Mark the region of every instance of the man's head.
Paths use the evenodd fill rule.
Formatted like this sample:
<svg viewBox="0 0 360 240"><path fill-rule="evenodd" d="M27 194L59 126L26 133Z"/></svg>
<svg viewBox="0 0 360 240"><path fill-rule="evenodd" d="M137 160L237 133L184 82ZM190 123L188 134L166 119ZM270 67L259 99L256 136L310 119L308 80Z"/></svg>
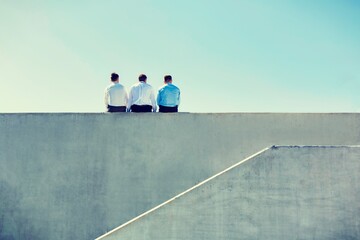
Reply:
<svg viewBox="0 0 360 240"><path fill-rule="evenodd" d="M170 75L165 75L164 78L164 83L172 83L172 76Z"/></svg>
<svg viewBox="0 0 360 240"><path fill-rule="evenodd" d="M119 75L116 73L112 73L111 76L111 81L114 82L118 82L119 80Z"/></svg>
<svg viewBox="0 0 360 240"><path fill-rule="evenodd" d="M141 81L142 82L146 82L147 78L148 77L144 74L140 74L138 78L140 82Z"/></svg>

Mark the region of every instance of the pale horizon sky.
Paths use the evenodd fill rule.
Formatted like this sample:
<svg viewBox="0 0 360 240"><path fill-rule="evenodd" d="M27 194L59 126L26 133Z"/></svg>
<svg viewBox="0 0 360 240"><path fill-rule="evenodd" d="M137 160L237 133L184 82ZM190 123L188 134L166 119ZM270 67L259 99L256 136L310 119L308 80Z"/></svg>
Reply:
<svg viewBox="0 0 360 240"><path fill-rule="evenodd" d="M148 77L148 82L157 90L163 83L163 75L172 74L175 83L181 90L182 101L180 107L180 112L360 112L360 0L224 0L220 1L204 0L188 0L178 1L156 0L71 1L39 0L28 1L0 0L0 112L105 112L103 99L104 89L110 82L110 73L117 72L120 76L120 82L128 88L135 83L139 74L144 72Z"/></svg>

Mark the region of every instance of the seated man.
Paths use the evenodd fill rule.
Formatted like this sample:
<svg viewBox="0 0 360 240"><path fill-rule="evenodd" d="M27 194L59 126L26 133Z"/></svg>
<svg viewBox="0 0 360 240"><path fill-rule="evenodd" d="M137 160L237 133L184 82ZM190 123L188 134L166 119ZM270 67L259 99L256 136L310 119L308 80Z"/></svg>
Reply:
<svg viewBox="0 0 360 240"><path fill-rule="evenodd" d="M166 75L165 77L164 75L164 81L165 85L160 88L158 92L157 99L157 103L159 106L159 112L164 112L162 113L169 112L178 112L178 108L180 101L180 92L179 88L172 84L172 78L170 75Z"/></svg>
<svg viewBox="0 0 360 240"><path fill-rule="evenodd" d="M105 90L105 103L108 112L126 112L126 108L128 100L128 95L126 91L124 86L119 83L119 75L115 73L111 73L111 78L112 84L108 86Z"/></svg>
<svg viewBox="0 0 360 240"><path fill-rule="evenodd" d="M144 73L139 76L139 82L132 86L129 92L128 110L132 112L152 112L150 111L156 112L157 109L154 92L152 86L146 83L147 77Z"/></svg>

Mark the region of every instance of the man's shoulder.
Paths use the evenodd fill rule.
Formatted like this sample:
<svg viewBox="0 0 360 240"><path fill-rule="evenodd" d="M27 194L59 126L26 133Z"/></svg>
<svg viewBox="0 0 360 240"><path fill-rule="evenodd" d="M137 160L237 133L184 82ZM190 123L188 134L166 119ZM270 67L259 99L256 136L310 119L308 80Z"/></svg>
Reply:
<svg viewBox="0 0 360 240"><path fill-rule="evenodd" d="M150 84L146 83L144 83L144 86L149 90L153 90L153 88Z"/></svg>
<svg viewBox="0 0 360 240"><path fill-rule="evenodd" d="M109 85L105 88L105 91L109 91L113 85L111 84Z"/></svg>
<svg viewBox="0 0 360 240"><path fill-rule="evenodd" d="M118 82L117 87L120 88L124 89L125 87L125 86L119 83Z"/></svg>
<svg viewBox="0 0 360 240"><path fill-rule="evenodd" d="M166 84L164 85L161 86L161 88L160 86L158 90L160 91L164 90L167 86Z"/></svg>
<svg viewBox="0 0 360 240"><path fill-rule="evenodd" d="M176 90L180 90L178 86L177 88L177 86L172 84L173 88L178 89Z"/></svg>
<svg viewBox="0 0 360 240"><path fill-rule="evenodd" d="M180 90L176 85L172 84L167 86L169 87L169 88L173 90L175 89L176 91L180 91Z"/></svg>
<svg viewBox="0 0 360 240"><path fill-rule="evenodd" d="M125 89L124 85L123 85L119 83L115 84L112 84L107 87L108 90L113 89Z"/></svg>
<svg viewBox="0 0 360 240"><path fill-rule="evenodd" d="M139 83L137 83L133 84L130 88L132 89L135 88L139 86Z"/></svg>

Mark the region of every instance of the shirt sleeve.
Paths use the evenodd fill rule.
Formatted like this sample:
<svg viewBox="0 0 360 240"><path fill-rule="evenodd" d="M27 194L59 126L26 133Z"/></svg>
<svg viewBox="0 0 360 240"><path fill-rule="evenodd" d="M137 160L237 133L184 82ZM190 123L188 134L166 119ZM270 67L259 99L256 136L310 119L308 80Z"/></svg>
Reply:
<svg viewBox="0 0 360 240"><path fill-rule="evenodd" d="M178 107L180 104L180 91L179 89L178 96Z"/></svg>
<svg viewBox="0 0 360 240"><path fill-rule="evenodd" d="M157 105L161 106L160 105L161 98L160 94L160 90L159 89L157 96L157 101L156 99Z"/></svg>
<svg viewBox="0 0 360 240"><path fill-rule="evenodd" d="M109 93L108 88L105 89L105 93L104 96L105 94L104 99L105 107L107 107L109 103L108 98L109 100Z"/></svg>
<svg viewBox="0 0 360 240"><path fill-rule="evenodd" d="M132 103L132 94L133 88L130 88L128 97L127 106L127 111L131 111L130 110Z"/></svg>
<svg viewBox="0 0 360 240"><path fill-rule="evenodd" d="M151 89L150 97L153 109L153 112L156 112L157 111L157 107L155 99L154 91L155 90Z"/></svg>
<svg viewBox="0 0 360 240"><path fill-rule="evenodd" d="M128 93L126 89L124 89L125 94L124 95L124 99L125 105L127 108L128 104Z"/></svg>

